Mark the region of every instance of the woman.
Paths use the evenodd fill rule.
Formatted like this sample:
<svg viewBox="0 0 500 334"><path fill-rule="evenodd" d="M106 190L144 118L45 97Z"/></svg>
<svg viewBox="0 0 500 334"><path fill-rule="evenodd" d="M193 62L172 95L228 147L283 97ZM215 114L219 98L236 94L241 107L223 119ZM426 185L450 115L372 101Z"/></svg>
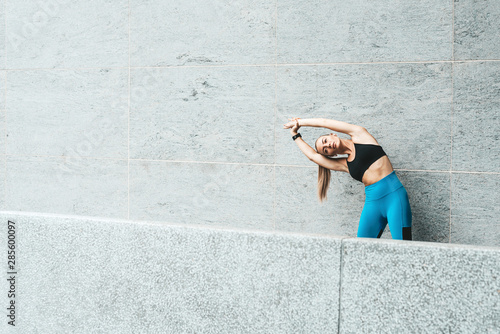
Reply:
<svg viewBox="0 0 500 334"><path fill-rule="evenodd" d="M412 240L411 229L411 210L406 190L397 177L387 156L374 137L363 127L336 120L326 119L306 119L294 118L284 125L285 130L290 128L293 139L304 154L312 161L319 165L318 184L318 194L321 201L325 199L330 180L330 170L348 172L351 176L365 185L365 203L360 219L357 237L380 238L388 222L393 239L406 240ZM322 127L349 135L352 139L342 139L333 133L319 137L315 142L316 151L305 142L297 131L301 126ZM348 158L331 158L342 154L347 154Z"/></svg>

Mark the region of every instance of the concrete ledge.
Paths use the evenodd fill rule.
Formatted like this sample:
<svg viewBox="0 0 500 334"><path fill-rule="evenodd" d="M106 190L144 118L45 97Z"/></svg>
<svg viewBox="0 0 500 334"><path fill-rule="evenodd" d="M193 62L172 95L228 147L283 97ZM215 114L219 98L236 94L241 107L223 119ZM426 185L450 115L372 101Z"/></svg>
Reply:
<svg viewBox="0 0 500 334"><path fill-rule="evenodd" d="M13 212L0 212L0 245L7 252L7 219L16 222L16 329L7 324L8 318L4 316L0 332L27 333L334 333L468 332L495 333L500 327L500 248L495 248L387 240L379 240L221 229L81 217ZM7 261L4 259L1 292L5 316L8 303Z"/></svg>
<svg viewBox="0 0 500 334"><path fill-rule="evenodd" d="M341 239L308 236L245 232L120 221L71 218L46 215L25 215L0 212L2 227L2 249L5 249L7 220L16 221L18 246L17 253L17 332L22 333L298 333L330 333L338 330L339 276ZM5 293L8 289L5 283L2 288L2 305L9 305ZM9 327L4 317L0 328Z"/></svg>
<svg viewBox="0 0 500 334"><path fill-rule="evenodd" d="M416 242L409 242L388 240L368 241L361 239L343 240L343 258L341 300L341 316L340 325L341 333L500 333L500 249L496 248Z"/></svg>

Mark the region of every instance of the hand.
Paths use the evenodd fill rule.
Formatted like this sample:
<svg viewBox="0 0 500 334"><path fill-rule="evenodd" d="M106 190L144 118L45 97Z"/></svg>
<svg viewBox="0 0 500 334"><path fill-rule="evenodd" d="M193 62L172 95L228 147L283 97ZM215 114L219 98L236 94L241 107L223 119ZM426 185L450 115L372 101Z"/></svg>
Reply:
<svg viewBox="0 0 500 334"><path fill-rule="evenodd" d="M296 131L297 130L300 128L300 124L299 126L298 121L300 118L289 118L289 123L288 121L285 125L284 123L284 129L287 129L292 128L296 126L297 127Z"/></svg>

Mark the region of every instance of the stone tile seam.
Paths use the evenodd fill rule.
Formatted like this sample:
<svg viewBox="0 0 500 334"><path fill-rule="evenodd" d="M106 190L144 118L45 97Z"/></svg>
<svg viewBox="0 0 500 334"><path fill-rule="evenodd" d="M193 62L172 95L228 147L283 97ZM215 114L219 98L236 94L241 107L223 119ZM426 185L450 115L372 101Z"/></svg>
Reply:
<svg viewBox="0 0 500 334"><path fill-rule="evenodd" d="M6 159L1 159L2 163L1 168L3 176L3 186L4 190L2 192L2 201L3 205L6 205L7 198L6 189L7 175L6 177L7 171L7 166Z"/></svg>
<svg viewBox="0 0 500 334"><path fill-rule="evenodd" d="M452 241L452 218L453 196L453 182L452 178L453 170L453 148L454 126L454 91L455 93L454 84L454 69L455 65L453 62L451 65L451 94L450 117L450 162L449 193L449 238L448 242L451 243Z"/></svg>
<svg viewBox="0 0 500 334"><path fill-rule="evenodd" d="M2 3L3 10L4 16L4 57L4 61L3 68L6 69L7 67L7 46L7 32L6 34L7 28L7 20L6 16L7 4L7 0L3 0ZM6 91L6 85L4 88L5 88Z"/></svg>
<svg viewBox="0 0 500 334"><path fill-rule="evenodd" d="M5 158L1 160L3 160L3 189L4 187L3 194L3 205L6 205L7 201L7 193L6 189L7 185L7 139L6 141L7 133L7 104L6 106L7 100L7 76L8 72L6 70L4 73L4 85L3 98L4 106L3 133L4 150ZM7 21L5 17L6 9L6 0L3 1L4 17L4 24L6 29L7 24L6 23ZM6 52L5 48L4 55L4 68L6 68L7 61ZM4 46L6 46L7 40L6 34L4 34Z"/></svg>
<svg viewBox="0 0 500 334"><path fill-rule="evenodd" d="M209 164L230 165L253 166L283 167L304 168L308 168L312 169L317 167L315 166L280 164L253 163L237 162L209 161L198 161L176 160L150 159L130 159L124 158L102 157L81 157L81 159L94 160L126 161L127 160L133 161L154 162L179 163L200 164ZM495 175L500 175L500 172L467 171L461 170L432 170L410 169L406 169L394 168L395 171L406 172L420 172L433 173L468 174ZM19 155L5 154L4 157L19 158L54 158L63 160L65 156L35 155L26 156L24 155Z"/></svg>
<svg viewBox="0 0 500 334"><path fill-rule="evenodd" d="M127 119L128 125L127 144L128 159L127 169L128 167L127 174L127 218L130 219L130 131L131 97L131 38L131 11L130 0L128 2L128 92L127 96L128 100L128 115Z"/></svg>
<svg viewBox="0 0 500 334"><path fill-rule="evenodd" d="M131 17L130 0L128 2L128 92L127 96L128 102L128 111L127 124L128 128L127 137L127 151L128 155L127 164L127 218L130 219L130 114L131 104L130 97L132 90L132 85L130 64L131 64L130 60L130 56L131 52L130 51L131 47L130 38L130 27Z"/></svg>
<svg viewBox="0 0 500 334"><path fill-rule="evenodd" d="M452 44L451 42L452 50L451 48L452 54L452 60L455 61L454 45L455 41L455 20L455 0L450 0L452 4L452 29L451 34Z"/></svg>
<svg viewBox="0 0 500 334"><path fill-rule="evenodd" d="M491 62L500 62L500 59L468 59L466 60L440 60L418 61L396 61L374 62L341 62L319 63L290 63L262 64L232 64L210 65L183 65L161 66L130 66L131 69L148 69L193 68L209 68L242 67L267 67L306 66L320 66L343 65L359 65L382 64L423 64L446 63L458 63ZM83 70L118 69L128 69L130 67L117 66L106 66L102 67L71 67L59 68L55 67L49 68L4 68L3 71L29 71L68 70Z"/></svg>
<svg viewBox="0 0 500 334"><path fill-rule="evenodd" d="M279 64L278 63L278 0L276 0L275 3L275 28L274 26L275 32L274 36L275 42L275 65Z"/></svg>
<svg viewBox="0 0 500 334"><path fill-rule="evenodd" d="M278 75L277 65L278 59L278 43L277 32L278 10L278 0L276 0L275 3L275 32L274 36L275 40L275 63L274 70L275 78L274 107L273 105L274 113L274 130L273 134L274 136L274 140L273 175L273 225L272 223L273 230L276 230L276 224L277 226L276 217L277 199L276 192L277 194L276 181L276 167L277 145L276 127L277 119L277 107Z"/></svg>
<svg viewBox="0 0 500 334"><path fill-rule="evenodd" d="M2 111L4 114L4 120L3 124L4 130L3 134L4 138L4 154L6 157L7 153L7 145L6 141L7 127L7 104L6 106L7 98L7 73L5 73L4 76L3 80L4 82L4 89L3 96L4 108Z"/></svg>

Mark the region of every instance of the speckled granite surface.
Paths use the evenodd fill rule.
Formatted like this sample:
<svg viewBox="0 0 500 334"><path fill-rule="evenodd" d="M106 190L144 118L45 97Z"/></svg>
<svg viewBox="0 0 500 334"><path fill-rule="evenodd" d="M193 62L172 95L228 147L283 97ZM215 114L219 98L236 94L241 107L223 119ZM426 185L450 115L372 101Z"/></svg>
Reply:
<svg viewBox="0 0 500 334"><path fill-rule="evenodd" d="M434 243L391 241L368 241L361 239L344 239L343 244L343 253L340 333L497 333L500 326L500 248L477 247L461 245L441 245Z"/></svg>
<svg viewBox="0 0 500 334"><path fill-rule="evenodd" d="M0 246L7 251L7 221L15 221L16 267L8 269L6 260L2 263L3 272L0 287L3 305L9 304L6 292L13 288L7 280L7 272L15 270L16 329L10 328L5 318L0 325L1 333L288 333L393 333L410 332L494 333L500 326L500 248L403 241L366 239L215 228L190 225L170 225L158 222L115 220L47 214L30 214L0 211Z"/></svg>
<svg viewBox="0 0 500 334"><path fill-rule="evenodd" d="M1 241L2 249L7 249L7 220L15 221L17 246L16 277L17 333L257 333L332 333L337 330L339 293L340 255L341 240L317 236L290 235L178 226L121 221L112 221L70 217L17 215L1 212L0 219L2 224ZM2 265L2 305L7 305L6 259ZM3 316L0 332L4 333L10 327Z"/></svg>

